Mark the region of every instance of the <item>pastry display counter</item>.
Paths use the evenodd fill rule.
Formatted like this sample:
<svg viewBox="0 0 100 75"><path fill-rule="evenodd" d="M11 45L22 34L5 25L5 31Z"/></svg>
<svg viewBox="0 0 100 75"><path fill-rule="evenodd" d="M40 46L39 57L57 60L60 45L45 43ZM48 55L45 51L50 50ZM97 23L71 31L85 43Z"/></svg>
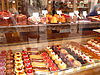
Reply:
<svg viewBox="0 0 100 75"><path fill-rule="evenodd" d="M0 43L0 51L1 49L0 55L1 59L0 60L1 61L0 66L1 67L0 70L3 72L0 72L0 74L15 75L13 74L20 75L29 75L27 74L34 75L41 75L39 74L48 75L59 75L59 74L63 75L70 74L70 75L75 73L78 74L78 73L81 74L81 72L88 71L92 69L100 66L100 59L99 54L100 56L99 49L99 40L100 34L96 32L92 31L92 29L96 29L99 28L100 23L98 22L90 22L86 23L84 22L78 23L80 22L76 23L71 23L53 24L42 24L24 25L6 26L0 26L0 34L1 32L0 38L1 36Z"/></svg>
<svg viewBox="0 0 100 75"><path fill-rule="evenodd" d="M14 75L14 74L21 75L25 75L29 74L34 75L40 74L47 75L59 75L59 74L63 75L67 75L82 74L80 75L91 74L91 69L93 74L94 75L99 75L99 69L98 67L100 66L99 50L95 48L99 48L99 39L97 38L93 38L89 39L80 39L82 40L76 39L68 40L56 41L40 43L30 44L17 45L9 46L4 46L0 47L1 53L0 52L0 57L4 57L0 59L1 63L0 62L1 67L0 70L2 70L1 74ZM3 69L3 67L5 68L7 69ZM3 63L1 62L4 61ZM5 56L6 54L6 58ZM5 64L7 65L4 65Z"/></svg>
<svg viewBox="0 0 100 75"><path fill-rule="evenodd" d="M36 15L36 13L33 13L33 15L21 14L16 13L18 12L1 11L0 14L1 15L0 20L0 75L69 75L78 74L82 75L89 74L90 71L92 70L94 75L97 75L95 74L94 73L98 73L98 66L99 68L100 66L100 50L99 52L100 42L99 40L100 34L91 30L95 29L100 28L100 23L98 22L92 22L88 20L78 20L77 16L74 15L72 16L68 14L64 14L64 13L57 15L59 14L54 14ZM93 71L94 67L97 72Z"/></svg>
<svg viewBox="0 0 100 75"><path fill-rule="evenodd" d="M89 6L91 2L89 1L83 0L77 1L79 0L61 0L57 1L53 0L46 0L45 2L42 0L18 0L12 1L14 0L6 1L2 0L0 6L2 7L0 13L0 75L100 75L100 33L93 31L94 30L100 28L99 17L100 16L92 17L86 17L87 13L87 11L89 11L90 6Z"/></svg>

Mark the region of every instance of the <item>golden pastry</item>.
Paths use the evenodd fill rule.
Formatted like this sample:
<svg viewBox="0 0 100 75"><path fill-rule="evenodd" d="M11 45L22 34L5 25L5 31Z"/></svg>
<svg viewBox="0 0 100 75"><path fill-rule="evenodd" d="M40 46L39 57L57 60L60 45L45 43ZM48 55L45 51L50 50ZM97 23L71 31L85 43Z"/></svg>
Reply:
<svg viewBox="0 0 100 75"><path fill-rule="evenodd" d="M21 73L25 71L24 70L23 68L15 68L15 72L17 73Z"/></svg>
<svg viewBox="0 0 100 75"><path fill-rule="evenodd" d="M67 67L67 65L63 62L64 63L61 63L57 66L61 69L66 69Z"/></svg>
<svg viewBox="0 0 100 75"><path fill-rule="evenodd" d="M41 59L43 58L39 55L30 55L30 59Z"/></svg>
<svg viewBox="0 0 100 75"><path fill-rule="evenodd" d="M46 67L46 64L42 62L32 62L32 66L34 67L38 67L36 66L41 67Z"/></svg>
<svg viewBox="0 0 100 75"><path fill-rule="evenodd" d="M18 63L22 63L23 65L23 61L21 60L15 60L15 64Z"/></svg>
<svg viewBox="0 0 100 75"><path fill-rule="evenodd" d="M52 56L53 61L54 60L57 60L58 59L58 55L56 55Z"/></svg>
<svg viewBox="0 0 100 75"><path fill-rule="evenodd" d="M15 56L15 59L20 60L22 60L22 56Z"/></svg>
<svg viewBox="0 0 100 75"><path fill-rule="evenodd" d="M15 66L17 68L24 68L24 65L21 63L16 63Z"/></svg>
<svg viewBox="0 0 100 75"><path fill-rule="evenodd" d="M24 72L18 72L20 73L16 73L16 75L26 75L26 73Z"/></svg>
<svg viewBox="0 0 100 75"><path fill-rule="evenodd" d="M16 51L15 56L22 56L21 52L17 52Z"/></svg>
<svg viewBox="0 0 100 75"><path fill-rule="evenodd" d="M59 59L55 60L56 65L57 64L60 64L62 61L60 57Z"/></svg>

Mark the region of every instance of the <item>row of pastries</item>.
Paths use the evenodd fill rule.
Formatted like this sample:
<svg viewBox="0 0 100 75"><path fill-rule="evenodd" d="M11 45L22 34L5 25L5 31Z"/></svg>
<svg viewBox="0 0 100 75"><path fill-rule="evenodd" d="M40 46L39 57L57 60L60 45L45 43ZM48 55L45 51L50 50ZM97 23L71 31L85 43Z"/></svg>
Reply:
<svg viewBox="0 0 100 75"><path fill-rule="evenodd" d="M68 15L64 14L60 15L57 14L53 15L47 14L46 16L42 15L44 16L32 16L28 17L27 15L21 14L12 14L11 12L7 11L1 11L0 14L1 15L0 18L0 26L7 26L20 25L24 25L37 24L48 24L53 23L57 24L58 23L62 23L71 22L72 20L72 18Z"/></svg>
<svg viewBox="0 0 100 75"><path fill-rule="evenodd" d="M87 64L95 64L95 59L98 59L99 61L99 53L100 53L98 48L99 48L98 42L99 44L99 41L97 40L94 39L87 41L86 45L82 45L79 43L71 41L72 42L68 42L64 45L66 46L56 45L49 46L41 50L38 50L38 48L27 48L24 50L25 49L18 51L17 50L14 54L13 50L7 50L9 51L4 50L0 52L0 74L15 75L28 75L43 74L58 71L65 70L69 68L72 68L81 67ZM96 43L98 46L96 47L95 48L96 44L95 46Z"/></svg>

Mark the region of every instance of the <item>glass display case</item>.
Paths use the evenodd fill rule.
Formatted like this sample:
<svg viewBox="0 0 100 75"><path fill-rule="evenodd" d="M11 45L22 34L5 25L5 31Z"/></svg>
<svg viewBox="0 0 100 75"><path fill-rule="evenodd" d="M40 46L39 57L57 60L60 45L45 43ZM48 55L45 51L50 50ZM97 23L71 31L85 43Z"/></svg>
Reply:
<svg viewBox="0 0 100 75"><path fill-rule="evenodd" d="M11 26L1 26L0 29L1 34L0 37L1 37L0 41L1 45L0 44L1 54L0 53L1 60L1 70L4 72L0 72L1 74L5 74L6 73L7 75L15 73L14 74L22 75L21 74L25 75L24 74L26 73L27 75L30 74L34 75L34 74L53 75L57 75L62 74L60 75L73 74L80 74L85 71L89 74L90 73L89 69L90 70L95 68L96 71L98 71L98 67L100 66L99 47L100 34L97 32L91 30L99 28L99 23L93 22L90 23L72 24L71 23L61 24L49 24L45 25L43 24L33 25L29 25ZM94 69L93 71L91 72L95 73ZM3 67L7 69L2 69ZM20 67L23 66L24 68ZM60 31L57 30L60 29ZM81 74L83 75L85 73ZM2 65L5 64L7 65Z"/></svg>
<svg viewBox="0 0 100 75"><path fill-rule="evenodd" d="M30 6L35 0L29 0L28 2L30 5L26 7L30 7L26 11L26 8L20 4L24 1L22 0L21 0L22 2L18 1L19 6L18 7L23 7L23 11L20 12L19 8L18 9L13 8L12 10L6 11L1 11L0 14L0 75L87 75L99 75L100 73L100 29L99 31L100 25L99 21L93 20L93 18L85 18L81 20L77 18L78 17L74 15L72 16L68 14L63 13L59 14L47 14L47 11L45 10L37 12L33 12L31 8L33 6ZM45 6L47 4L44 4L44 8ZM13 0L10 1L13 2ZM36 10L33 11L37 11L38 10ZM15 3L16 5L16 0ZM22 12L25 11L27 12Z"/></svg>

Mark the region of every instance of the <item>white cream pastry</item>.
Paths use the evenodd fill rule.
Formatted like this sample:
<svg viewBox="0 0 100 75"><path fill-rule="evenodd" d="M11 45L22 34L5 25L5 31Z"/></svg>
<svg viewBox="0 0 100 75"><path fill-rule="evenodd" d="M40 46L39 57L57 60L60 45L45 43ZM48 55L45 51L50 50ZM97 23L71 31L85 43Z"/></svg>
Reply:
<svg viewBox="0 0 100 75"><path fill-rule="evenodd" d="M90 44L93 42L89 41L86 43Z"/></svg>
<svg viewBox="0 0 100 75"><path fill-rule="evenodd" d="M75 60L73 64L74 64L74 67L79 67L83 65L79 62L80 61Z"/></svg>
<svg viewBox="0 0 100 75"><path fill-rule="evenodd" d="M97 43L96 47L100 47L99 43L98 45Z"/></svg>
<svg viewBox="0 0 100 75"><path fill-rule="evenodd" d="M50 47L47 47L47 49L50 49Z"/></svg>
<svg viewBox="0 0 100 75"><path fill-rule="evenodd" d="M97 46L96 45L93 41L92 44L93 46Z"/></svg>
<svg viewBox="0 0 100 75"><path fill-rule="evenodd" d="M95 63L94 60L90 59L87 61L92 64Z"/></svg>

